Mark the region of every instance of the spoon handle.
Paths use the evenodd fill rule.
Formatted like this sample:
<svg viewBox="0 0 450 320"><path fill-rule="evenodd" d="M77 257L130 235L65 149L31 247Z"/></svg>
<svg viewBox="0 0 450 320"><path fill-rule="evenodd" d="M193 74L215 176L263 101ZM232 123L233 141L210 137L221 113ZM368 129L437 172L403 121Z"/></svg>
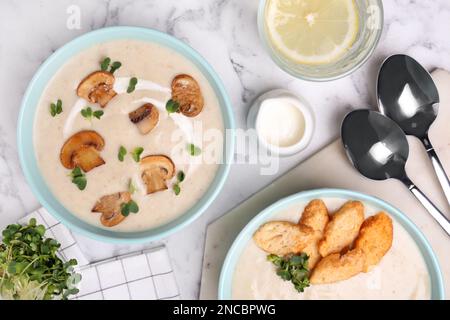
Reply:
<svg viewBox="0 0 450 320"><path fill-rule="evenodd" d="M450 182L448 177L429 139L427 135L426 137L422 139L422 143L423 143L430 158L436 174L443 190L449 204L450 204Z"/></svg>
<svg viewBox="0 0 450 320"><path fill-rule="evenodd" d="M403 178L402 181L427 210L432 216L439 224L450 237L450 221L428 198L407 176L404 180Z"/></svg>

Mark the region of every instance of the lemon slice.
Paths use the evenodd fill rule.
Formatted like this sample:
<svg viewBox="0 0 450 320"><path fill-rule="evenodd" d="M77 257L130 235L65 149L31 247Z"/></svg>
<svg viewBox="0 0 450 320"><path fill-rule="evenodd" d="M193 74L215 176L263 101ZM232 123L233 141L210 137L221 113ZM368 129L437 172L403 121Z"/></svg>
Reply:
<svg viewBox="0 0 450 320"><path fill-rule="evenodd" d="M354 0L269 0L266 9L266 25L271 40L276 49L292 61L304 64L326 64L337 60L351 48L357 36L359 28L358 10Z"/></svg>

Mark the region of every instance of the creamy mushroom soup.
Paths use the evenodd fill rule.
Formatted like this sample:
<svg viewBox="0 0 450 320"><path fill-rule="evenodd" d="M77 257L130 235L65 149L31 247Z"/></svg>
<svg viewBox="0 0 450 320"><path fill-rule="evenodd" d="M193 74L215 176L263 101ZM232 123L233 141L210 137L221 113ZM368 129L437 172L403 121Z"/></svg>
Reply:
<svg viewBox="0 0 450 320"><path fill-rule="evenodd" d="M71 213L94 225L121 231L141 231L168 223L181 215L198 202L207 190L216 174L222 155L224 127L218 99L211 85L194 64L180 54L160 45L134 40L117 40L96 45L76 55L59 70L48 84L40 100L34 124L34 141L36 156L41 172L52 192Z"/></svg>
<svg viewBox="0 0 450 320"><path fill-rule="evenodd" d="M392 247L377 265L367 273L361 273L349 279L334 283L328 284L312 285L306 288L303 293L298 292L289 281L284 281L276 274L274 265L266 259L267 253L257 247L252 239L243 251L235 270L232 289L232 299L287 299L291 300L326 299L429 299L431 295L429 274L424 260L418 247L407 231L393 219L393 226L394 234ZM274 215L270 220L282 220L297 223L306 203L300 203ZM323 199L331 213L337 210L346 200L330 198ZM365 205L366 216L371 216L381 210Z"/></svg>

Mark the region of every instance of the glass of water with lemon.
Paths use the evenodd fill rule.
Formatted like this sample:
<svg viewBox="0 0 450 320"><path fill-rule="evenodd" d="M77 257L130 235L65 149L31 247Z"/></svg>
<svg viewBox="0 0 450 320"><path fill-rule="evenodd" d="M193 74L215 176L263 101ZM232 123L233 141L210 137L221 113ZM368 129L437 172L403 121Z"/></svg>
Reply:
<svg viewBox="0 0 450 320"><path fill-rule="evenodd" d="M273 60L284 70L294 76L302 79L316 81L327 81L339 78L349 74L355 70L367 60L375 48L381 35L383 22L383 10L381 0L261 0L258 15L258 24L261 37Z"/></svg>

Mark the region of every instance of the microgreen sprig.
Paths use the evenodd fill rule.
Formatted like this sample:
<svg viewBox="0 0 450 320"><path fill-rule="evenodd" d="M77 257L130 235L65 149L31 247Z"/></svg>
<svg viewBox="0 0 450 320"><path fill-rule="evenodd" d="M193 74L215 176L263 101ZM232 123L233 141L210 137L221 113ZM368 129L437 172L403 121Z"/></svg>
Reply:
<svg viewBox="0 0 450 320"><path fill-rule="evenodd" d="M127 203L123 203L121 206L121 214L126 217L131 213L138 213L139 209L139 208L136 202L132 200L131 200Z"/></svg>
<svg viewBox="0 0 450 320"><path fill-rule="evenodd" d="M110 73L112 73L112 74L118 69L122 66L121 62L116 61L114 62L113 62L110 69Z"/></svg>
<svg viewBox="0 0 450 320"><path fill-rule="evenodd" d="M56 103L51 103L50 106L50 113L52 117L54 117L59 114L61 114L63 110L62 107L62 100L60 99L58 99Z"/></svg>
<svg viewBox="0 0 450 320"><path fill-rule="evenodd" d="M101 110L99 110L93 111L91 107L90 108L89 106L84 109L83 108L80 112L83 117L90 121L92 121L93 116L94 117L98 119L99 119L103 116L104 112Z"/></svg>
<svg viewBox="0 0 450 320"><path fill-rule="evenodd" d="M135 162L139 162L140 161L140 157L144 150L145 149L141 147L138 147L134 148L132 152L130 152L131 155Z"/></svg>
<svg viewBox="0 0 450 320"><path fill-rule="evenodd" d="M85 189L87 185L87 181L86 176L84 173L79 167L75 167L69 175L71 178L72 176L72 184L73 182L77 186L79 190L83 190Z"/></svg>
<svg viewBox="0 0 450 320"><path fill-rule="evenodd" d="M179 195L181 191L180 185L177 183L173 185L173 190L175 194L175 195Z"/></svg>
<svg viewBox="0 0 450 320"><path fill-rule="evenodd" d="M179 171L177 175L177 183L174 184L172 188L175 194L175 195L179 195L181 191L180 183L184 181L185 177L185 173L183 171Z"/></svg>
<svg viewBox="0 0 450 320"><path fill-rule="evenodd" d="M188 151L191 156L196 156L200 155L202 150L198 147L191 143L187 146Z"/></svg>
<svg viewBox="0 0 450 320"><path fill-rule="evenodd" d="M174 113L178 111L180 106L178 102L171 99L167 101L166 105L166 109L169 114Z"/></svg>
<svg viewBox="0 0 450 320"><path fill-rule="evenodd" d="M177 178L178 182L183 182L185 178L185 173L183 171L179 171L177 175Z"/></svg>
<svg viewBox="0 0 450 320"><path fill-rule="evenodd" d="M113 73L122 66L121 62L116 61L111 64L111 58L107 57L101 62L100 66L102 71L107 71L109 66L111 65L109 73Z"/></svg>
<svg viewBox="0 0 450 320"><path fill-rule="evenodd" d="M108 68L111 62L111 59L108 57L106 57L101 63L101 70L103 71L107 71Z"/></svg>
<svg viewBox="0 0 450 320"><path fill-rule="evenodd" d="M267 255L267 260L273 263L276 267L276 274L286 281L291 281L295 288L299 292L304 292L304 289L310 285L309 281L309 277L308 262L309 258L307 254L303 253L299 255L292 255L285 257L281 257L273 254Z"/></svg>
<svg viewBox="0 0 450 320"><path fill-rule="evenodd" d="M127 151L125 147L124 146L120 146L118 154L118 157L119 161L123 162L124 160L124 158L127 153Z"/></svg>
<svg viewBox="0 0 450 320"><path fill-rule="evenodd" d="M128 88L127 89L127 93L132 93L134 91L136 86L138 82L138 79L136 77L132 77L129 82Z"/></svg>
<svg viewBox="0 0 450 320"><path fill-rule="evenodd" d="M131 180L130 178L128 185L128 191L130 194L134 194L134 193L139 190L138 189L134 183L132 178Z"/></svg>

